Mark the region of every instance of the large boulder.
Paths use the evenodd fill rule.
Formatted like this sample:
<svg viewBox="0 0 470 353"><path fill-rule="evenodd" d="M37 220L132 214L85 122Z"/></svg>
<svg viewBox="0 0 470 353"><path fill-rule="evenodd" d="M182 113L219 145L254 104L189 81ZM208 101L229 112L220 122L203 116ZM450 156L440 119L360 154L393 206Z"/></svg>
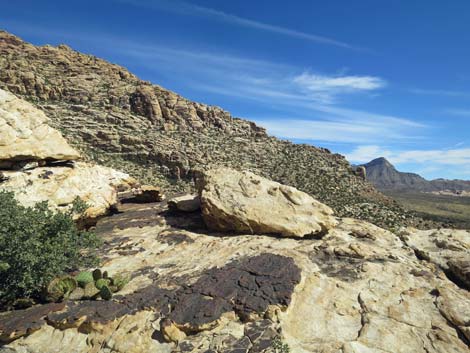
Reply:
<svg viewBox="0 0 470 353"><path fill-rule="evenodd" d="M47 125L48 119L44 113L29 103L20 99L8 92L0 89L0 165L4 167L9 167L14 162L36 160L76 160L80 158L79 153L71 147L68 144L58 131Z"/></svg>
<svg viewBox="0 0 470 353"><path fill-rule="evenodd" d="M326 232L337 224L331 208L317 201L307 194L292 187L286 186L259 176L247 171L241 172L226 168L221 168L208 171L199 176L196 183L199 192L203 217L208 228L220 231L233 231L241 233L260 234L275 234L290 237L303 237Z"/></svg>
<svg viewBox="0 0 470 353"><path fill-rule="evenodd" d="M3 171L6 181L0 183L0 190L10 191L14 192L16 198L23 206L32 206L39 202L48 201L49 207L54 210L64 210L70 207L74 200L78 197L84 201L90 206L85 213L85 218L94 218L104 214L114 205L118 203L118 191L125 191L137 186L137 182L127 174L106 167L79 162L72 166L39 167L28 171Z"/></svg>

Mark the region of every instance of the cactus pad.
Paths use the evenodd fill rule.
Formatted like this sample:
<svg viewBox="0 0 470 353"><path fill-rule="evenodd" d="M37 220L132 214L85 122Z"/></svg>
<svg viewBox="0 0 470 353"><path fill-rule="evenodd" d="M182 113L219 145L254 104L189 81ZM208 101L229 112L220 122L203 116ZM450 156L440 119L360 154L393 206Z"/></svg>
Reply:
<svg viewBox="0 0 470 353"><path fill-rule="evenodd" d="M112 293L110 289L107 285L103 285L100 290L100 295L102 299L106 300L110 300L112 297Z"/></svg>
<svg viewBox="0 0 470 353"><path fill-rule="evenodd" d="M94 281L93 275L91 272L85 271L84 272L80 272L75 278L76 279L78 284L81 288L85 288L85 286L89 283Z"/></svg>

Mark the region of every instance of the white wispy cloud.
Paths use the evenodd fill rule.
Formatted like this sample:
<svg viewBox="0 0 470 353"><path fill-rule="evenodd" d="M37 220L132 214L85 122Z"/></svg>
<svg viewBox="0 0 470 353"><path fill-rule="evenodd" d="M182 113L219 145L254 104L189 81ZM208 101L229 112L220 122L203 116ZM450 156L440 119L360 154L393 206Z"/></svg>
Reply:
<svg viewBox="0 0 470 353"><path fill-rule="evenodd" d="M364 141L377 142L417 139L421 130L426 129L425 125L406 118L340 107L338 98L351 94L367 93L386 87L387 83L383 78L371 76L312 73L291 66L268 61L198 50L187 50L141 45L133 43L120 43L118 47L124 54L143 61L143 65L148 65L149 69L163 70L184 76L193 89L245 100L260 102L270 107L284 111L283 115L274 117L245 116L267 128L269 132L282 138L341 143L360 143Z"/></svg>
<svg viewBox="0 0 470 353"><path fill-rule="evenodd" d="M117 2L124 3L147 8L162 9L190 16L200 16L235 25L264 31L322 44L330 45L347 49L366 50L362 48L356 47L347 43L324 36L304 32L284 27L253 20L235 15L211 8L197 5L182 1L174 0L158 0L154 1L142 0L114 0Z"/></svg>
<svg viewBox="0 0 470 353"><path fill-rule="evenodd" d="M257 100L281 98L306 104L311 103L329 104L336 103L338 98L350 94L375 91L385 87L388 83L383 79L375 76L313 73L285 64L264 60L255 59L218 52L205 51L200 49L190 50L157 45L153 44L149 45L140 44L119 40L114 50L121 51L122 55L131 56L142 61L148 68L161 70L163 64L170 71L180 75L184 73L190 76L198 76L202 78L194 82L195 87L215 93L241 97Z"/></svg>
<svg viewBox="0 0 470 353"><path fill-rule="evenodd" d="M408 127L396 123L396 118L388 118L377 114L372 120L367 117L346 119L342 117L333 115L322 115L321 119L316 120L298 119L294 119L287 117L273 119L265 118L253 118L257 123L267 129L269 133L282 138L298 140L327 142L360 144L367 140L370 143L379 143L385 140L389 142L396 142L404 140L408 141L419 137L410 135ZM400 119L406 122L408 120ZM373 155L372 151L369 155Z"/></svg>
<svg viewBox="0 0 470 353"><path fill-rule="evenodd" d="M334 97L341 94L352 93L376 90L386 86L386 81L379 77L367 76L341 75L326 75L303 72L303 73L293 78L293 83L299 86L302 90L310 95L314 100L326 103L331 103L334 101Z"/></svg>
<svg viewBox="0 0 470 353"><path fill-rule="evenodd" d="M303 86L307 89L313 91L326 91L333 90L356 91L363 91L379 89L385 86L386 82L382 79L378 77L368 76L327 76L305 72L294 78L294 82L295 82Z"/></svg>

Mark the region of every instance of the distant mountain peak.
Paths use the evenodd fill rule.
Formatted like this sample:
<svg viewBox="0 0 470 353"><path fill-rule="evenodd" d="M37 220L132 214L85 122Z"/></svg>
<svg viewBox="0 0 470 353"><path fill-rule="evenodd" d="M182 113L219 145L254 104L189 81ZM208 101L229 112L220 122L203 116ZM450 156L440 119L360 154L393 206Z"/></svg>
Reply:
<svg viewBox="0 0 470 353"><path fill-rule="evenodd" d="M367 166L378 166L380 165L385 166L390 168L390 167L395 169L395 167L384 157L380 157L375 159L364 165Z"/></svg>
<svg viewBox="0 0 470 353"><path fill-rule="evenodd" d="M402 191L425 192L429 192L449 190L457 192L458 191L465 191L470 189L470 181L438 179L429 181L417 174L413 173L399 172L385 157L379 157L363 165L366 169L366 173L367 179L371 182L380 190L387 191L387 190Z"/></svg>

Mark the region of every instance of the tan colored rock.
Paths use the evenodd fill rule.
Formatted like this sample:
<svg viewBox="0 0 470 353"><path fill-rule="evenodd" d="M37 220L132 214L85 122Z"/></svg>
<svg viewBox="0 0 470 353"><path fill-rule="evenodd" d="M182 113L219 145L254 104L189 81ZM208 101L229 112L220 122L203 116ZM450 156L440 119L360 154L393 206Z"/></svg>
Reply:
<svg viewBox="0 0 470 353"><path fill-rule="evenodd" d="M184 195L172 198L173 199L168 200L168 205L170 210L175 210L185 212L194 212L200 209L200 201L198 196L187 194L189 195Z"/></svg>
<svg viewBox="0 0 470 353"><path fill-rule="evenodd" d="M202 212L206 225L211 229L222 231L235 231L240 233L263 234L277 234L289 237L302 237L326 232L337 224L332 211L329 207L317 201L307 194L294 188L280 184L246 171L240 172L226 168L220 168L207 171L197 180L197 186L200 196Z"/></svg>
<svg viewBox="0 0 470 353"><path fill-rule="evenodd" d="M16 161L29 160L75 160L80 158L79 153L71 147L68 144L58 131L47 125L48 119L44 113L29 103L21 99L6 91L0 89L0 160Z"/></svg>
<svg viewBox="0 0 470 353"><path fill-rule="evenodd" d="M282 332L282 340L296 353L412 353L417 352L440 353L460 353L469 352L465 336L468 332L470 294L436 272L435 264L417 259L412 249L406 246L392 233L365 222L343 218L339 224L321 239L272 238L260 235L248 235L217 237L202 232L171 228L164 204L131 205L127 204L120 214L99 220L96 231L108 245L103 269L111 273L129 273L133 279L121 290L126 304L116 309L119 301L86 301L84 305L93 305L101 311L86 310L89 319L94 317L100 324L89 325L82 323L80 327L54 326L49 322L35 327L36 331L5 344L0 350L10 353L39 353L62 352L73 346L76 353L95 352L138 353L148 352L169 353L177 349L175 341L188 352L198 353L212 350L223 353L233 352L235 348L242 352L261 352L273 342L273 333ZM158 286L170 291L183 287L189 290L199 278L215 267L220 269L235 260L241 261L262 254L273 254L292 259L301 271L301 279L294 289L291 302L279 309L268 306L264 315L251 318L253 322L243 322L233 313L223 313L216 326L210 324L205 330L183 336L181 328L172 332L157 321L166 319L158 315L166 306L156 310L145 309L129 312L141 303L146 307L159 300L164 300L164 294L153 291ZM186 214L172 215L172 224L193 229ZM131 297L143 289L150 289L146 296L136 302ZM240 277L240 291L256 284ZM208 294L222 287L218 284L214 287L204 287ZM191 311L198 300L189 300L186 307ZM207 313L211 314L216 311L217 305L209 305ZM224 295L236 295L235 291L226 293L222 291ZM183 303L176 301L173 310Z"/></svg>
<svg viewBox="0 0 470 353"><path fill-rule="evenodd" d="M470 232L463 230L442 229L438 230L417 230L409 227L401 236L407 245L411 247L416 253L420 257L435 264L445 271L448 275L462 286L470 290Z"/></svg>
<svg viewBox="0 0 470 353"><path fill-rule="evenodd" d="M186 334L179 329L174 323L167 319L163 319L160 323L160 329L164 338L167 342L173 342L178 344L178 343L182 341L186 338Z"/></svg>
<svg viewBox="0 0 470 353"><path fill-rule="evenodd" d="M438 289L439 293L439 297L437 299L437 305L442 314L453 324L458 327L461 333L470 341L470 295L467 291L463 291L450 287L442 287Z"/></svg>
<svg viewBox="0 0 470 353"><path fill-rule="evenodd" d="M9 179L0 184L0 190L13 191L17 200L24 206L32 206L39 202L48 201L50 209L61 210L68 209L77 196L90 205L85 214L85 218L94 218L106 213L110 207L117 203L117 190L128 189L136 186L137 182L127 174L109 168L80 162L71 167L64 166L48 167L39 167L29 171L5 171L4 175Z"/></svg>

